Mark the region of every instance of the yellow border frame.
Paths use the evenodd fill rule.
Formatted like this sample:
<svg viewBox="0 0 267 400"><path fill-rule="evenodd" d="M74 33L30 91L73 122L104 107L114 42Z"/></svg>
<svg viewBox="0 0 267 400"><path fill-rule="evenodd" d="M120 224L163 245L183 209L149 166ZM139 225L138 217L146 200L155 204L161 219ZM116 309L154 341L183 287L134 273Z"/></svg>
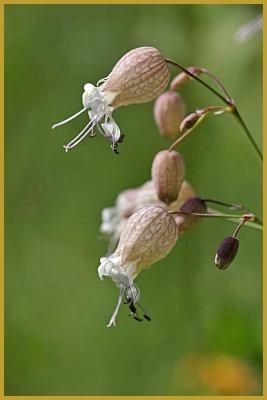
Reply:
<svg viewBox="0 0 267 400"><path fill-rule="evenodd" d="M2 282L1 286L0 315L1 326L0 333L1 348L0 359L0 398L7 398L10 400L20 399L22 400L31 398L52 399L58 400L65 399L78 399L76 398L87 399L106 400L111 399L116 400L136 398L142 400L163 399L170 400L181 399L190 400L223 399L224 396L4 396L4 261L4 166L4 70L4 6L10 4L72 4L76 5L81 4L259 4L263 5L263 19L264 23L263 36L264 40L263 75L263 109L266 109L266 100L267 94L265 70L266 70L266 52L265 48L266 42L266 6L267 0L258 1L252 0L234 0L236 1L228 0L221 1L215 0L188 0L184 1L180 0L114 0L110 1L106 0L80 0L76 2L72 0L8 0L4 1L0 0L0 17L1 35L0 40L1 62L0 66L1 70L1 86L2 88L0 100L1 136L0 156L1 164L1 192L2 205L0 215L0 223L2 227L1 234L1 239L0 252L2 256L0 265ZM266 380L263 373L263 396L226 396L229 399L233 398L236 400L247 398L251 400L267 399ZM266 313L266 300L267 296L264 292L267 290L266 275L263 268L263 309ZM266 195L266 167L265 162L263 165L263 205L265 205ZM263 370L267 376L266 367L266 342L264 342L263 363ZM263 265L266 265L266 236L264 233L263 238L264 250ZM265 338L266 332L266 317L263 311L263 338ZM263 134L263 152L265 156L266 139ZM263 129L264 134L266 127L266 118L264 115ZM264 211L264 225L266 219Z"/></svg>

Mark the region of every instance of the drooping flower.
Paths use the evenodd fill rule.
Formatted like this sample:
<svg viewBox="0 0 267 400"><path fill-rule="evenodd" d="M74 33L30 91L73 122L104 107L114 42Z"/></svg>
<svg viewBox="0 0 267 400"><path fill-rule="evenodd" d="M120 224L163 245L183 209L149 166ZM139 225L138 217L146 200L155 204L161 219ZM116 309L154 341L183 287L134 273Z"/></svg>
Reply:
<svg viewBox="0 0 267 400"><path fill-rule="evenodd" d="M178 210L186 201L192 197L196 196L196 194L190 183L186 181L183 181L177 200L172 203L168 206L159 200L152 180L151 180L136 188L126 190L118 194L114 207L109 207L102 210L102 223L100 227L100 232L110 237L110 241L109 245L108 254L112 253L116 247L122 231L129 217L137 210L148 205L153 205L163 207L170 211Z"/></svg>
<svg viewBox="0 0 267 400"><path fill-rule="evenodd" d="M113 252L117 245L122 231L127 220L134 212L136 209L136 204L139 188L125 190L118 195L114 207L108 207L103 209L101 214L102 222L100 228L100 232L110 237L109 247L107 253L108 255Z"/></svg>
<svg viewBox="0 0 267 400"><path fill-rule="evenodd" d="M64 147L66 151L70 150L83 140L87 136L91 137L96 135L96 127L111 143L112 150L117 153L118 144L123 140L120 129L112 117L113 110L121 106L138 103L144 103L152 100L162 92L168 83L170 75L166 60L161 54L158 49L151 47L142 47L131 50L127 53L118 61L109 75L105 78L98 81L97 87L87 82L84 86L84 92L82 97L83 109L77 113L63 121L53 125L52 129L69 122L87 110L90 121L78 135Z"/></svg>
<svg viewBox="0 0 267 400"><path fill-rule="evenodd" d="M135 304L139 305L138 301L140 296L140 292L138 288L134 283L136 276L140 273L143 268L147 269L153 264L166 256L173 248L178 238L178 227L172 215L166 209L156 206L148 206L138 210L128 219L122 232L118 246L115 252L109 256L100 259L101 264L98 269L99 276L102 280L106 276L110 277L113 281L120 289L119 300L108 326L116 325L116 317L124 297L128 304L131 312L134 317L139 320Z"/></svg>

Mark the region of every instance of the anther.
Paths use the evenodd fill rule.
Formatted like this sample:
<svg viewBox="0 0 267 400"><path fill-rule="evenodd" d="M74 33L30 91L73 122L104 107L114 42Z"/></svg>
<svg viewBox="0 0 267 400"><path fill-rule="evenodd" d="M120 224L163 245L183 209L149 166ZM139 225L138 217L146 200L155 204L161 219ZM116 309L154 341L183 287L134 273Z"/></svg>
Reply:
<svg viewBox="0 0 267 400"><path fill-rule="evenodd" d="M143 316L146 320L151 321L151 319L149 315L147 313L143 306L142 307L140 303L136 303L142 311L143 312Z"/></svg>

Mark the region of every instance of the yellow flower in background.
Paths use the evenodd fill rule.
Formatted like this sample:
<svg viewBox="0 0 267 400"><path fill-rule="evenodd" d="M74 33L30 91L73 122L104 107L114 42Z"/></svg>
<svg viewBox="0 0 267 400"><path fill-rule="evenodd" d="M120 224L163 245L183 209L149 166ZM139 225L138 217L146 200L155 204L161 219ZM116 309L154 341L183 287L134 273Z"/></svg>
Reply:
<svg viewBox="0 0 267 400"><path fill-rule="evenodd" d="M178 385L185 385L188 392L197 392L200 394L203 392L210 395L233 396L240 396L258 394L260 385L257 379L256 374L252 367L246 361L228 354L222 354L218 355L206 355L200 356L188 355L183 357L178 363L175 370L174 378ZM189 379L192 375L195 379Z"/></svg>

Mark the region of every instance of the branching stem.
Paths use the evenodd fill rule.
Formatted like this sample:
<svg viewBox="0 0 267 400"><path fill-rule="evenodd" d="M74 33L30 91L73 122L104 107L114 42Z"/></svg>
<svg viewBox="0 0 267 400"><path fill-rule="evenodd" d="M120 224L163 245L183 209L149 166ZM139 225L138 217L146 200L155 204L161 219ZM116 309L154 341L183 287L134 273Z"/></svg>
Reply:
<svg viewBox="0 0 267 400"><path fill-rule="evenodd" d="M243 225L245 223L250 227L258 230L262 230L263 226L261 222L255 215L251 213L243 215L233 214L228 214L222 213L215 211L216 212L202 213L186 212L178 210L176 211L169 211L170 214L185 215L193 215L198 217L209 218L222 218L229 221L236 222L236 220L241 221L245 221L241 224Z"/></svg>
<svg viewBox="0 0 267 400"><path fill-rule="evenodd" d="M207 83L181 65L170 59L165 59L167 63L168 63L178 68L183 71L188 75L192 77L192 78L200 83L219 98L221 100L229 106L230 106L233 114L243 129L246 135L257 154L262 163L263 159L262 153L259 148L239 112L232 98L228 94L223 86L222 86L220 81L216 77L216 81L220 86L224 93L224 96ZM207 74L207 70L208 71L210 76L214 79L214 75L209 72L208 70L203 69Z"/></svg>

